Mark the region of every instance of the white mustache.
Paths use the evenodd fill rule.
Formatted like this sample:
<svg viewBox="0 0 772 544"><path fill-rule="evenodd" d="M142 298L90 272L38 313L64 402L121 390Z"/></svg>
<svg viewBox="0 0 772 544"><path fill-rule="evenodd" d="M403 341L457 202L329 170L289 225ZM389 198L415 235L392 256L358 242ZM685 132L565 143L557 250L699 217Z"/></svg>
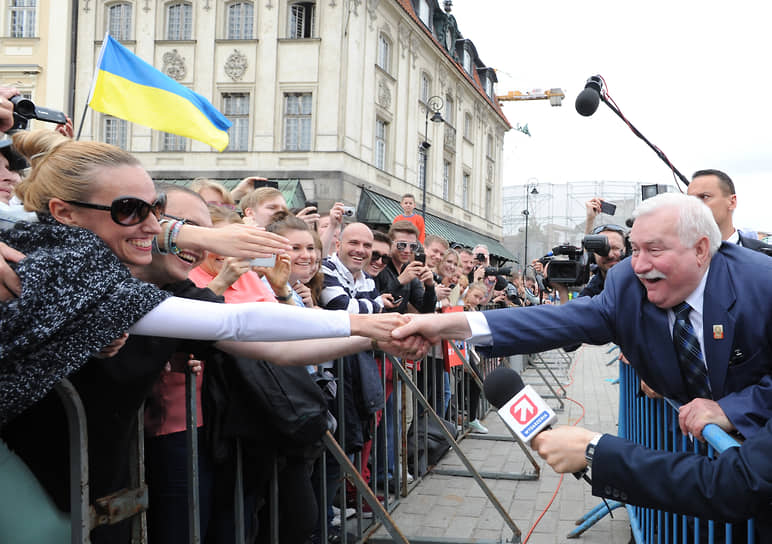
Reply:
<svg viewBox="0 0 772 544"><path fill-rule="evenodd" d="M647 273L639 274L635 275L640 279L651 280L662 279L666 279L666 275L658 270L653 270Z"/></svg>

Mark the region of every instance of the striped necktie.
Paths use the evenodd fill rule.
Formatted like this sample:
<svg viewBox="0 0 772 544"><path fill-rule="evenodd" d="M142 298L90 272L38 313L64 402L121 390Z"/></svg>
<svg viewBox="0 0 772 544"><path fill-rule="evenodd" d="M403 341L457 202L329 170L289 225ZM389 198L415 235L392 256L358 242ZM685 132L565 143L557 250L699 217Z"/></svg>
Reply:
<svg viewBox="0 0 772 544"><path fill-rule="evenodd" d="M673 340L682 376L687 388L687 392L690 400L694 398L712 398L704 359L698 339L688 317L692 309L686 302L681 302L672 308L675 314L675 323L673 329Z"/></svg>

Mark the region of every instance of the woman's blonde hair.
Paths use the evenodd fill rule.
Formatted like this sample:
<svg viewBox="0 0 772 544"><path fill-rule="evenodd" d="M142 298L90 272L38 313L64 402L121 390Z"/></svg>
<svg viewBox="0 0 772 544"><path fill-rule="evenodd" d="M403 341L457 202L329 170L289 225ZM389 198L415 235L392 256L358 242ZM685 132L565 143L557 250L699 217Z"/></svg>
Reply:
<svg viewBox="0 0 772 544"><path fill-rule="evenodd" d="M219 194L223 203L234 205L235 202L229 191L220 183L214 180L206 178L198 177L191 182L190 187L195 192L200 194L203 189L211 189Z"/></svg>
<svg viewBox="0 0 772 544"><path fill-rule="evenodd" d="M238 212L221 205L215 205L209 204L208 209L213 225L217 225L223 223L231 224L234 223L243 223L242 219Z"/></svg>
<svg viewBox="0 0 772 544"><path fill-rule="evenodd" d="M51 130L41 129L37 130L17 132L13 137L14 146L18 152L25 156L31 165L29 174L15 189L16 194L23 202L26 210L48 213L48 203L53 197L65 200L86 200L91 192L97 177L104 169L117 168L123 166L141 166L140 162L128 152L118 147L106 143L86 141L75 141Z"/></svg>

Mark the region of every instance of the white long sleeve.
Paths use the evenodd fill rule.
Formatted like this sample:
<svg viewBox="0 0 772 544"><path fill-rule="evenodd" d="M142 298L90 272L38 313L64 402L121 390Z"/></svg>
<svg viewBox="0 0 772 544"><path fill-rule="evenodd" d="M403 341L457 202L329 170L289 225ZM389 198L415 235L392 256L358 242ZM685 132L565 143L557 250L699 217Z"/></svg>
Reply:
<svg viewBox="0 0 772 544"><path fill-rule="evenodd" d="M234 304L224 304L174 297L169 297L131 327L129 333L140 335L199 340L280 341L335 337L345 337L350 335L350 318L346 312L304 308L288 305L265 302Z"/></svg>

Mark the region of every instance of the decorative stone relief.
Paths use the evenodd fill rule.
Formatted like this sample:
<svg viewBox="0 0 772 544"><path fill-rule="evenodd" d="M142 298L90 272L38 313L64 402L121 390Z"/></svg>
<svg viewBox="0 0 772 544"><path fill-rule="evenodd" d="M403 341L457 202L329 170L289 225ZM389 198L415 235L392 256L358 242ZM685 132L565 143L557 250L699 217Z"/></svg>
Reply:
<svg viewBox="0 0 772 544"><path fill-rule="evenodd" d="M412 67L415 68L416 66L416 62L418 57L419 39L416 34L411 33L409 43L409 51L411 56L412 62Z"/></svg>
<svg viewBox="0 0 772 544"><path fill-rule="evenodd" d="M235 49L228 57L224 66L224 70L227 76L231 78L233 81L237 81L241 80L247 69L248 65L247 56Z"/></svg>
<svg viewBox="0 0 772 544"><path fill-rule="evenodd" d="M164 73L173 79L179 81L185 78L187 72L184 59L175 48L170 51L165 53L162 57L163 65L162 72Z"/></svg>
<svg viewBox="0 0 772 544"><path fill-rule="evenodd" d="M367 9L369 17L369 26L370 30L374 30L374 23L377 18L377 8L380 0L367 0Z"/></svg>
<svg viewBox="0 0 772 544"><path fill-rule="evenodd" d="M384 79L380 79L378 85L378 90L376 99L379 105L386 109L390 109L391 103L391 91L388 84Z"/></svg>
<svg viewBox="0 0 772 544"><path fill-rule="evenodd" d="M401 50L401 54L402 58L405 58L409 45L411 31L407 25L400 21L398 29L398 38Z"/></svg>
<svg viewBox="0 0 772 544"><path fill-rule="evenodd" d="M446 88L448 79L448 74L447 72L444 68L440 70L440 71L438 79L439 81L440 89L442 92Z"/></svg>
<svg viewBox="0 0 772 544"><path fill-rule="evenodd" d="M358 16L358 9L361 4L362 0L349 0L349 11L353 13L356 16Z"/></svg>

